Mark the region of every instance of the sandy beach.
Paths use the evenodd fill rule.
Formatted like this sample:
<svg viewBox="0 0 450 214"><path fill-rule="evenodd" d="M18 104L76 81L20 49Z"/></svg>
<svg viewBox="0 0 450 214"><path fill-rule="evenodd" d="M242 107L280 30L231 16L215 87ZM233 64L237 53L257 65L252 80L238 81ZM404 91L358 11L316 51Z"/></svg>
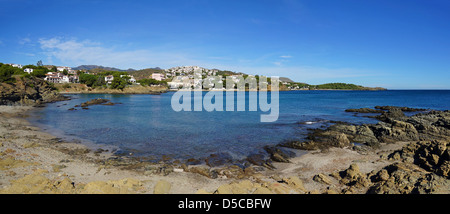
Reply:
<svg viewBox="0 0 450 214"><path fill-rule="evenodd" d="M231 166L211 168L207 166L196 166L174 165L169 167L162 164L151 165L152 170L143 171L133 167L126 169L118 164L105 164L116 158L109 152L89 149L86 145L78 142L66 142L31 125L26 119L28 112L34 107L22 107L0 106L0 193L78 193L82 194L137 193L149 194L156 193L183 194L206 193L241 193L270 194L279 193L283 194L294 193L306 194L311 193L365 193L372 183L348 190L349 184L342 182L351 170L357 169L355 173L351 179L360 179L366 176L379 174L383 168L401 161L390 160L386 157L409 143L399 142L392 144L382 144L379 149L366 151L356 151L352 147L332 148L325 150L299 151L303 154L290 159L290 163L272 162L275 168L269 169L258 166L250 167L244 170ZM219 175L213 178L209 178L212 170ZM448 178L443 190L448 192ZM131 166L143 166L142 162ZM339 173L345 172L343 176L339 177Z"/></svg>
<svg viewBox="0 0 450 214"><path fill-rule="evenodd" d="M97 156L85 146L78 143L62 142L57 138L30 125L26 119L27 113L32 107L22 107L0 106L0 180L0 193L154 193L156 184L161 180L170 183L171 187L168 193L193 193L202 188L211 191L227 181L209 179L201 175L190 173L172 173L167 176L152 175L148 176L128 170L121 170L113 168L104 169L95 162L109 158L112 154L104 153ZM64 181L70 183L69 187L57 187L53 184Z"/></svg>

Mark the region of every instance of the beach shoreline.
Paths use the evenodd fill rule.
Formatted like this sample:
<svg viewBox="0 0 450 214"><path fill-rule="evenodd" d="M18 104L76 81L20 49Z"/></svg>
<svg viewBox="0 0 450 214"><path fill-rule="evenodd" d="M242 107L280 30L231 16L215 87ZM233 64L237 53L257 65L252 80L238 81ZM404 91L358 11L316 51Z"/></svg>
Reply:
<svg viewBox="0 0 450 214"><path fill-rule="evenodd" d="M104 162L110 158L114 158L113 154L103 151L99 153L78 142L66 142L33 126L26 120L27 112L35 107L5 106L0 106L0 134L1 138L0 157L0 193L154 193L155 185L160 181L169 182L173 187L168 193L194 193L200 188L212 191L216 186L227 182L218 180L213 180L197 174L173 173L167 176L155 174L147 175L131 170L124 170L117 167L105 167ZM67 179L74 184L67 188L51 188L43 187L44 183L60 182ZM33 183L33 178L45 178L43 183ZM118 188L108 188L113 183L120 183ZM92 185L92 189L86 188Z"/></svg>
<svg viewBox="0 0 450 214"><path fill-rule="evenodd" d="M261 166L253 166L243 169L235 165L215 167L204 165L167 164L163 162L152 164L125 157L117 157L109 151L101 150L91 150L81 143L77 142L66 142L34 126L27 121L28 112L36 107L0 106L0 185L0 193L4 194L11 193L92 193L96 194L123 193L137 193L141 194L154 193L185 194L206 193L233 194L239 193L270 194L284 194L293 193L297 194L314 193L341 193L345 192L356 194L366 193L369 186L348 190L349 184L341 181L345 178L331 176L339 172L346 172L356 165L358 169L356 174L361 177L381 171L385 168L397 163L405 164L401 161L389 159L389 155L414 142L410 141L391 143L382 143L379 148L372 150L355 150L353 146L337 147L322 149L311 150L300 156L291 158L288 163L278 162L271 162L271 169ZM436 192L443 192L441 188Z"/></svg>

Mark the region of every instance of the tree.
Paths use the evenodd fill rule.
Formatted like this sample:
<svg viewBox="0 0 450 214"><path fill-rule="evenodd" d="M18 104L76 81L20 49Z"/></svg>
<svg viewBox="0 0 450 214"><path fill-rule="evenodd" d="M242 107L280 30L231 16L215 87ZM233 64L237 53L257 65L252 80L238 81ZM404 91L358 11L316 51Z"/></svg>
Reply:
<svg viewBox="0 0 450 214"><path fill-rule="evenodd" d="M115 77L111 84L111 88L113 89L117 89L122 90L128 85L128 81L125 80L125 79L118 77L120 78L117 78Z"/></svg>
<svg viewBox="0 0 450 214"><path fill-rule="evenodd" d="M39 60L37 63L38 68L39 67L43 66L42 60Z"/></svg>
<svg viewBox="0 0 450 214"><path fill-rule="evenodd" d="M32 71L31 75L36 77L43 78L47 76L45 75L49 72L50 72L52 71L47 68L43 66L39 66L34 68L33 69L33 73Z"/></svg>
<svg viewBox="0 0 450 214"><path fill-rule="evenodd" d="M4 64L3 63L0 67L0 82L8 82L12 80L11 76L14 74L14 70L12 66Z"/></svg>
<svg viewBox="0 0 450 214"><path fill-rule="evenodd" d="M143 86L158 85L167 85L167 82L163 81L159 81L154 79L142 79L137 81L139 83Z"/></svg>
<svg viewBox="0 0 450 214"><path fill-rule="evenodd" d="M95 86L94 85L97 81L98 77L97 75L83 74L82 73L79 77L79 79L80 83L85 84L89 87Z"/></svg>
<svg viewBox="0 0 450 214"><path fill-rule="evenodd" d="M106 85L106 82L104 77L102 76L98 76L96 81L94 85L97 86L101 86Z"/></svg>
<svg viewBox="0 0 450 214"><path fill-rule="evenodd" d="M33 69L33 70L37 68L37 66L33 65L26 65L22 67L24 69L29 68Z"/></svg>
<svg viewBox="0 0 450 214"><path fill-rule="evenodd" d="M27 72L26 74L22 69L16 67L10 66L12 65L4 64L0 63L0 82L13 82L16 80L11 76L15 75L19 75L26 76Z"/></svg>

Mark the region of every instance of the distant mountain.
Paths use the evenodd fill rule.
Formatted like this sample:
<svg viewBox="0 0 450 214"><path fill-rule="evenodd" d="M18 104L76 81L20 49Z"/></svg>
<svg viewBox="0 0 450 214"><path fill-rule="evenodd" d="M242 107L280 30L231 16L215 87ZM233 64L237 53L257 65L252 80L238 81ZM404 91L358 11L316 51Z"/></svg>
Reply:
<svg viewBox="0 0 450 214"><path fill-rule="evenodd" d="M89 70L89 71L93 70L97 70L114 71L135 71L135 69L131 69L131 68L127 70L120 69L112 67L107 67L96 65L82 65L80 66L71 68L74 70Z"/></svg>

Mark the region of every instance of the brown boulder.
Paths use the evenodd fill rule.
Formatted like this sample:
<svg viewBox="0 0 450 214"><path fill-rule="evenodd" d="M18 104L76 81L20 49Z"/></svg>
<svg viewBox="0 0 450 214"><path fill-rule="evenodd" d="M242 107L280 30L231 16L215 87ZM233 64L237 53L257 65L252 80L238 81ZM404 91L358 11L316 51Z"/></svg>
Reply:
<svg viewBox="0 0 450 214"><path fill-rule="evenodd" d="M402 149L395 151L389 155L389 159L394 160L400 160L408 162L412 162L416 164L426 170L437 173L437 174L448 178L450 177L448 168L449 168L450 157L448 148L449 144L443 141L420 141L407 144Z"/></svg>
<svg viewBox="0 0 450 214"><path fill-rule="evenodd" d="M318 174L313 177L313 179L314 181L328 185L331 185L332 181L331 180L329 176L328 178L328 176L321 173Z"/></svg>

